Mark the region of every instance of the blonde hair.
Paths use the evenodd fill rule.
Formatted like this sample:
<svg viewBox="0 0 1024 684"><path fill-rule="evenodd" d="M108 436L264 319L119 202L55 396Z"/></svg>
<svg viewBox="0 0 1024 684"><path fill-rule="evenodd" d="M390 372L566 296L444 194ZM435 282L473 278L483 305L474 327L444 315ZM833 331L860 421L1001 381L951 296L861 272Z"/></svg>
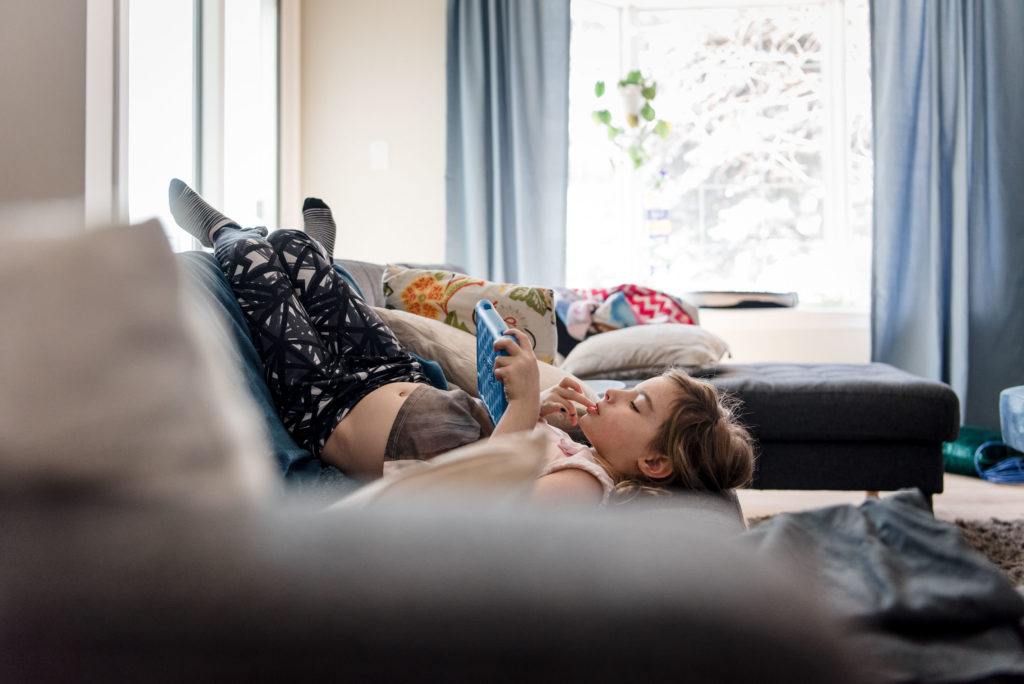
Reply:
<svg viewBox="0 0 1024 684"><path fill-rule="evenodd" d="M714 386L673 368L662 375L678 384L680 392L672 406L669 418L664 421L648 448L668 457L672 464L673 474L662 480L632 477L618 483L615 492L617 500L631 499L640 494L656 495L667 493L667 488L674 487L697 491L717 492L747 485L752 478L754 465L753 439L737 417L738 402L729 397L720 396Z"/></svg>

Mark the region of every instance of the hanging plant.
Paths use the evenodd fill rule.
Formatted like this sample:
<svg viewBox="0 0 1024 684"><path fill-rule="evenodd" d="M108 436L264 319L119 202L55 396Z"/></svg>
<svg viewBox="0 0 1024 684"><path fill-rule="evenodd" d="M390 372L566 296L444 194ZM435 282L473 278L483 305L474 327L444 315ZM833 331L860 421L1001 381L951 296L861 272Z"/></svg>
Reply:
<svg viewBox="0 0 1024 684"><path fill-rule="evenodd" d="M668 122L657 118L652 102L657 94L656 82L645 79L639 70L629 71L626 77L618 82L617 89L621 96L625 118L625 126L619 126L614 123L610 109L595 110L592 114L593 120L600 125L606 126L609 140L625 152L630 159L635 170L641 167L652 157L648 147L653 136L659 139L667 138L671 128ZM595 94L599 99L604 95L606 88L604 80L595 83Z"/></svg>

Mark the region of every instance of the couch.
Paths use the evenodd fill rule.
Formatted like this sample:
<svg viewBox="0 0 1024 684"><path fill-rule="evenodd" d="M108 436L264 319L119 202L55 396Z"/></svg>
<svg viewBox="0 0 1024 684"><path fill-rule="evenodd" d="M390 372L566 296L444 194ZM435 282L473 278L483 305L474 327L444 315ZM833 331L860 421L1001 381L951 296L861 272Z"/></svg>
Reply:
<svg viewBox="0 0 1024 684"><path fill-rule="evenodd" d="M603 511L534 510L442 488L412 503L381 496L358 507L325 506L343 500L353 484L295 451L274 451L275 434L242 367L234 322L199 284L211 274L202 255L172 256L156 221L63 238L6 243L0 254L0 349L0 637L0 681L27 681L566 681L860 681L860 663L841 640L842 628L792 569L729 542L745 528L734 506L715 498L678 496L660 504Z"/></svg>

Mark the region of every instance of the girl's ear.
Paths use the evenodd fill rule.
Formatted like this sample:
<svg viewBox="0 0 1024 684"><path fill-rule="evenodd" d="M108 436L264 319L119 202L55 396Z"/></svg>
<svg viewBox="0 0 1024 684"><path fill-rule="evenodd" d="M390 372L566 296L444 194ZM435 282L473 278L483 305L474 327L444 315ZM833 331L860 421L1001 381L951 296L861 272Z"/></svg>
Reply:
<svg viewBox="0 0 1024 684"><path fill-rule="evenodd" d="M667 456L660 454L651 454L641 457L638 461L638 468L647 478L658 480L669 477L673 472L673 467L671 461Z"/></svg>

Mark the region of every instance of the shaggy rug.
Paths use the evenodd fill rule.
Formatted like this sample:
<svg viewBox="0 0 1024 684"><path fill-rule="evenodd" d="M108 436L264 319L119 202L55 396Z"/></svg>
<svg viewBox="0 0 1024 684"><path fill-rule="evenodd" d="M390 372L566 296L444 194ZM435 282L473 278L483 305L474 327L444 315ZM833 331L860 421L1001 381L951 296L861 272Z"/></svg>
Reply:
<svg viewBox="0 0 1024 684"><path fill-rule="evenodd" d="M991 518L987 521L957 519L954 523L960 530L968 544L984 555L995 565L1007 574L1015 586L1024 585L1024 519L1005 521Z"/></svg>
<svg viewBox="0 0 1024 684"><path fill-rule="evenodd" d="M953 524L958 528L968 544L983 555L1004 572L1015 586L1024 585L1024 519L1008 521L991 518L987 521L975 520L955 520ZM771 518L772 516L748 518L748 526L751 528Z"/></svg>

